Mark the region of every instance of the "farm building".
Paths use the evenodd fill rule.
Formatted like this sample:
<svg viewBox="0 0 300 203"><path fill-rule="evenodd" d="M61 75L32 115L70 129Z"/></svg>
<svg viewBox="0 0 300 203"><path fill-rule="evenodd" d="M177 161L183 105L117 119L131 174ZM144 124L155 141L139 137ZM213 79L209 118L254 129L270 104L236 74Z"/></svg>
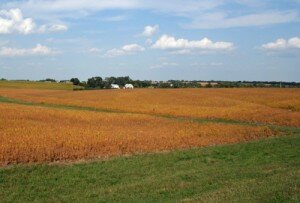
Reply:
<svg viewBox="0 0 300 203"><path fill-rule="evenodd" d="M213 85L213 87L218 85L218 83L216 82L200 82L197 84L199 84L203 87L204 87L210 84L212 87Z"/></svg>
<svg viewBox="0 0 300 203"><path fill-rule="evenodd" d="M133 89L135 87L131 84L125 84L124 88L127 89Z"/></svg>
<svg viewBox="0 0 300 203"><path fill-rule="evenodd" d="M119 85L117 84L111 84L111 89L120 89Z"/></svg>

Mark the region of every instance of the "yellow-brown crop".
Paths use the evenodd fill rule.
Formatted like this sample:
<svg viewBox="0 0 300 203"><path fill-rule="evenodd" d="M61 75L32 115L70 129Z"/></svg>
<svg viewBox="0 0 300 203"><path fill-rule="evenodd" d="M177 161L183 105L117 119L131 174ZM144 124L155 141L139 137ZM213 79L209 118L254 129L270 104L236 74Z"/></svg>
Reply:
<svg viewBox="0 0 300 203"><path fill-rule="evenodd" d="M14 104L0 103L0 165L19 163L48 162L64 160L77 160L87 158L100 158L125 154L129 154L195 147L244 141L271 136L277 133L266 127L258 127L227 124L202 124L194 122L182 121L175 119L164 118L148 115L109 113L104 113L85 111L56 109L41 107ZM65 95L59 92L54 92L41 96L41 92L36 92L32 91L20 96L23 98L25 94L35 100L39 98L55 102L71 101L70 95ZM121 94L124 92L111 92L91 91L86 94L93 98L91 95L96 94L101 104L101 93L106 94ZM158 93L163 94L168 92L159 91ZM116 100L111 101L115 104L119 102ZM79 99L74 101L83 101L83 98ZM134 102L139 105L140 100ZM163 98L160 102L164 105ZM143 93L147 96L147 90ZM60 99L52 100L52 97ZM87 102L91 98L85 98ZM95 100L93 104L98 104ZM142 94L139 90L137 93ZM138 111L139 106L135 109ZM116 98L120 99L120 95ZM66 100L60 98L66 98Z"/></svg>
<svg viewBox="0 0 300 203"><path fill-rule="evenodd" d="M44 90L24 90L0 89L0 95L35 102L94 107L98 108L120 110L128 112L134 112L159 115L169 115L189 117L208 118L219 118L242 121L257 122L277 125L296 126L300 126L300 89L278 89L274 88L266 89L234 89L145 89L123 90L72 91Z"/></svg>

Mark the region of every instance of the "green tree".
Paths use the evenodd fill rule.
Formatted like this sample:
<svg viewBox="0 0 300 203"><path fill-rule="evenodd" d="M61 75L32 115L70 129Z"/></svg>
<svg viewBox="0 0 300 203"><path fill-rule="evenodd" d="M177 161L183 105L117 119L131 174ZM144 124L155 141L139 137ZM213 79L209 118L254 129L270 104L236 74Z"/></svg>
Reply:
<svg viewBox="0 0 300 203"><path fill-rule="evenodd" d="M70 80L73 84L74 85L79 85L80 84L80 80L77 78L71 78L71 80Z"/></svg>
<svg viewBox="0 0 300 203"><path fill-rule="evenodd" d="M98 77L93 77L88 79L87 83L87 87L92 88L103 88L104 84L103 83L103 79L101 77L97 76Z"/></svg>

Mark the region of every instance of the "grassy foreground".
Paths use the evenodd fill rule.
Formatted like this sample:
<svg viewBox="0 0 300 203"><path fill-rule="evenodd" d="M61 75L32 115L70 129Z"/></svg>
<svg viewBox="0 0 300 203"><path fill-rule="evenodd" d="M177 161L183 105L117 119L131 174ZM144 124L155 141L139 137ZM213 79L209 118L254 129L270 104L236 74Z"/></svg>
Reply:
<svg viewBox="0 0 300 203"><path fill-rule="evenodd" d="M49 201L65 201L69 202L96 201L102 202L121 201L144 201L148 202L163 201L214 201L265 201L269 202L280 201L289 201L300 202L300 136L298 134L279 138L273 138L254 142L223 146L211 147L157 154L140 155L128 157L122 157L104 161L67 165L51 165L17 166L0 169L0 202Z"/></svg>

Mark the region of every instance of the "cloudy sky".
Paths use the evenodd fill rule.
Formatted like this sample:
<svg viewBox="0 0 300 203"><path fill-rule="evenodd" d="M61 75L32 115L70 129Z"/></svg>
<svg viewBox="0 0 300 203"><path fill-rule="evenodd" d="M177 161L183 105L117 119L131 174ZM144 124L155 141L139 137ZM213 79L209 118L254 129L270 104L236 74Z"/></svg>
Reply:
<svg viewBox="0 0 300 203"><path fill-rule="evenodd" d="M226 80L257 80L300 81L300 0L159 0L0 0L0 78L15 79L42 79L46 78L65 79L76 77L84 80L92 76L123 76L128 75L135 79L144 79L165 80L169 79Z"/></svg>

